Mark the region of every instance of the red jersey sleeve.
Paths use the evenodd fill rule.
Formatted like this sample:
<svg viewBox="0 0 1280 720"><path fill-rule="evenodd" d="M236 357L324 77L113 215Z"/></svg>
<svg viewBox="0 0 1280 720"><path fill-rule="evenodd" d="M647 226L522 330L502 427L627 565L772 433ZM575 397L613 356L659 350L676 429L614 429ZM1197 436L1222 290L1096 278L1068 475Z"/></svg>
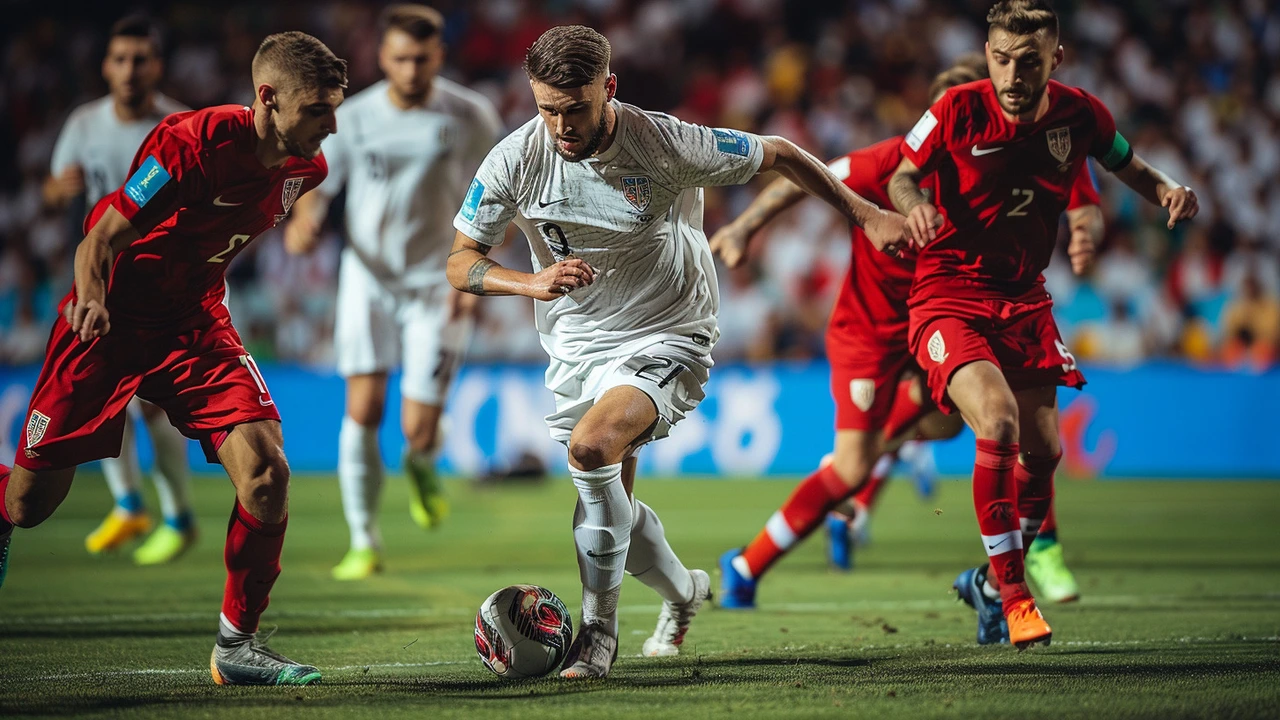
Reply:
<svg viewBox="0 0 1280 720"><path fill-rule="evenodd" d="M1070 193L1067 209L1072 210L1089 205L1100 205L1100 197L1093 174L1091 166L1087 159L1082 165L1074 178Z"/></svg>
<svg viewBox="0 0 1280 720"><path fill-rule="evenodd" d="M884 173L881 158L865 149L846 154L829 162L828 167L837 178L852 191L865 198L871 195L881 194L877 185Z"/></svg>
<svg viewBox="0 0 1280 720"><path fill-rule="evenodd" d="M901 145L902 156L909 160L925 173L932 171L937 160L946 152L947 140L946 134L953 125L951 119L953 112L954 90L948 90L920 119L912 129L904 138Z"/></svg>
<svg viewBox="0 0 1280 720"><path fill-rule="evenodd" d="M1081 93L1091 109L1096 124L1093 138L1089 148L1089 155L1102 161L1112 149L1117 133L1117 127L1113 116L1103 103L1088 92L1081 90Z"/></svg>
<svg viewBox="0 0 1280 720"><path fill-rule="evenodd" d="M162 122L147 136L135 157L128 180L113 196L112 205L143 235L197 198L202 197L211 185L200 149L199 138L185 128L183 122L174 123Z"/></svg>

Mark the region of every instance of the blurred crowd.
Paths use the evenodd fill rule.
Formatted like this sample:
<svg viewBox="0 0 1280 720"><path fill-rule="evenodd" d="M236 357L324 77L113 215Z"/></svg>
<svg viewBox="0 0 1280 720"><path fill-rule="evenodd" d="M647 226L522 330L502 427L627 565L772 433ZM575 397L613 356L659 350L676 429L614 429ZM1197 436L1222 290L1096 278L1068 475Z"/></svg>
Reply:
<svg viewBox="0 0 1280 720"><path fill-rule="evenodd" d="M1122 364L1169 356L1254 370L1274 364L1280 344L1280 95L1280 5L1267 0L1059 1L1066 58L1055 79L1090 90L1108 105L1137 152L1198 191L1202 211L1196 222L1166 231L1163 214L1104 174L1100 178L1107 231L1098 264L1087 277L1075 278L1062 252L1046 274L1064 336L1079 359ZM599 28L612 42L620 99L692 121L785 136L827 158L908 130L925 108L929 81L958 57L983 48L988 0L550 0L451 0L431 3L447 15L448 75L488 95L513 129L535 113L520 62L529 43L553 23L581 22ZM70 211L48 209L40 196L56 136L72 107L105 94L100 68L107 30L123 9L105 5L55 17L30 3L9 8L0 63L0 363L39 362L58 298L68 289L83 205ZM758 242L750 264L720 274L722 339L716 350L718 360L821 357L825 322L848 262L848 229L841 218L809 200L780 218ZM253 100L248 63L263 35L290 28L312 32L350 62L352 93L379 79L374 2L138 3L167 25L165 94L193 107ZM238 259L230 274L230 307L250 351L259 359L331 365L334 291L341 234L334 229L311 257L288 256L276 231L265 235ZM532 360L541 357L528 300L485 298L470 358L477 361ZM706 225L711 232L744 208L764 180L751 186L708 192ZM500 263L528 266L527 246L517 233L501 250Z"/></svg>

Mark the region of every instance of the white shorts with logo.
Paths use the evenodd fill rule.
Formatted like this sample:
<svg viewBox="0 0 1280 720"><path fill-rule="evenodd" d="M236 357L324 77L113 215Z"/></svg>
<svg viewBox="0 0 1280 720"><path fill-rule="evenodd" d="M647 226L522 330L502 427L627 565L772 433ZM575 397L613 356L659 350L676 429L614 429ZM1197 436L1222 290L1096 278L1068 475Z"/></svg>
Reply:
<svg viewBox="0 0 1280 720"><path fill-rule="evenodd" d="M639 444L666 437L672 427L695 409L705 396L703 388L708 379L713 362L708 350L683 339L675 341L656 338L651 345L640 344L639 351L575 363L552 360L546 374L546 386L553 392L557 411L545 418L553 440L567 444L575 426L608 390L621 386L634 386L650 397L657 408L658 420L650 436Z"/></svg>
<svg viewBox="0 0 1280 720"><path fill-rule="evenodd" d="M393 290L388 288L348 251L344 253L340 267L334 340L339 374L346 377L391 371L397 367L402 368L401 392L404 397L424 404L439 406L443 404L451 381L465 353L469 335L464 323L449 323L449 296L453 289L446 283L420 288Z"/></svg>

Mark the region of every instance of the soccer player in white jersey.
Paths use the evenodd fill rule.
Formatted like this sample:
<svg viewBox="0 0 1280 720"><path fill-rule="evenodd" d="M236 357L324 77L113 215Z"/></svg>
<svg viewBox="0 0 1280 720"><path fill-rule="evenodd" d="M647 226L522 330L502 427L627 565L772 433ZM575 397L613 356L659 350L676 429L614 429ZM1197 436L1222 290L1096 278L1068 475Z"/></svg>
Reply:
<svg viewBox="0 0 1280 720"><path fill-rule="evenodd" d="M159 31L153 20L138 14L121 19L112 27L102 71L111 93L74 109L56 141L51 162L51 174L43 188L46 205L61 209L83 195L86 208L92 208L100 198L123 185L136 151L150 131L166 116L189 109L155 90L164 72ZM158 408L137 398L130 405L130 415L145 420L153 446L155 462L154 478L164 521L132 555L139 565L161 564L177 558L196 541L196 525L190 502L186 440ZM151 520L145 509L141 492L141 474L135 441L133 421L126 422L120 457L102 459L102 469L116 504L105 520L86 539L86 549L95 554L113 550L151 529Z"/></svg>
<svg viewBox="0 0 1280 720"><path fill-rule="evenodd" d="M472 327L475 298L452 290L444 274L453 234L450 220L462 201L466 185L502 130L497 112L485 97L437 75L444 62L443 18L435 9L406 3L388 7L381 16L382 40L378 59L386 79L353 96L336 112L341 130L323 143L330 176L315 192L298 199L285 243L295 253L313 248L329 201L346 186L346 246L341 262L335 334L339 370L347 385L346 411L339 434L339 475L345 516L350 529L350 550L332 572L337 580L359 580L383 568L377 518L383 471L377 432L383 418L389 370L401 365L402 427L407 445L405 465L410 481L412 518L425 529L440 524L448 510L434 471L440 420L450 381L466 349Z"/></svg>
<svg viewBox="0 0 1280 720"><path fill-rule="evenodd" d="M658 516L632 494L638 447L663 436L701 401L717 336L718 293L712 258L702 226L702 187L743 184L762 171L777 170L863 227L878 248L894 251L906 244L903 217L877 208L848 190L822 163L784 139L693 125L614 100L618 80L609 71L609 41L581 25L548 29L528 50L524 64L540 114L500 142L484 161L454 222L457 234L449 259L448 276L455 287L480 295L523 295L537 299L535 321L550 360L545 382L556 398L556 412L546 418L552 437L568 446L570 472L580 497L572 525L583 587L583 619L560 675L567 678L605 677L617 655L617 603L624 570L655 590L665 600L654 634L643 643L645 656L677 655L691 619L711 593L706 572L686 569L667 543ZM503 268L485 255L503 240L509 222L518 226L531 243L534 274Z"/></svg>

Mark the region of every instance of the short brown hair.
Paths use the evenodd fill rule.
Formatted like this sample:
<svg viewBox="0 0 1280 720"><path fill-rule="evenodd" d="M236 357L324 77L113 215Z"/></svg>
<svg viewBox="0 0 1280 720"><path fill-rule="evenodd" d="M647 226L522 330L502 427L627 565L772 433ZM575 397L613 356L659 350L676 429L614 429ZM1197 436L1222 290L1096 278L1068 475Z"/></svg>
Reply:
<svg viewBox="0 0 1280 720"><path fill-rule="evenodd" d="M1059 28L1057 14L1048 0L1001 0L992 6L986 18L991 29L1002 29L1014 35L1031 35L1047 29L1051 37L1058 37Z"/></svg>
<svg viewBox="0 0 1280 720"><path fill-rule="evenodd" d="M347 62L335 56L323 42L308 34L295 31L289 31L271 35L264 39L254 57L252 64L252 71L256 82L263 72L269 69L279 73L280 82L288 87L316 87L324 89L347 88Z"/></svg>
<svg viewBox="0 0 1280 720"><path fill-rule="evenodd" d="M378 24L380 35L384 36L390 29L396 29L404 32L419 41L428 39L443 34L445 23L443 15L435 9L424 5L406 3L387 6L379 15Z"/></svg>
<svg viewBox="0 0 1280 720"><path fill-rule="evenodd" d="M984 68L982 73L977 72L974 68L967 65L958 64L938 74L931 83L928 90L930 102L935 102L947 90L953 87L986 78L988 75Z"/></svg>
<svg viewBox="0 0 1280 720"><path fill-rule="evenodd" d="M150 41L156 54L160 56L163 52L162 34L158 23L150 17L140 13L126 16L115 22L111 29L109 38L122 37L138 38Z"/></svg>
<svg viewBox="0 0 1280 720"><path fill-rule="evenodd" d="M542 34L527 51L523 67L530 79L554 87L564 89L581 87L589 84L608 72L611 54L610 44L603 35L591 28L579 25L553 27Z"/></svg>

